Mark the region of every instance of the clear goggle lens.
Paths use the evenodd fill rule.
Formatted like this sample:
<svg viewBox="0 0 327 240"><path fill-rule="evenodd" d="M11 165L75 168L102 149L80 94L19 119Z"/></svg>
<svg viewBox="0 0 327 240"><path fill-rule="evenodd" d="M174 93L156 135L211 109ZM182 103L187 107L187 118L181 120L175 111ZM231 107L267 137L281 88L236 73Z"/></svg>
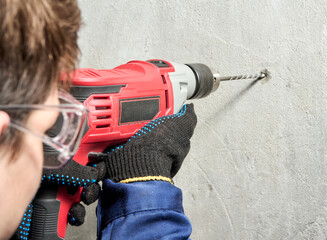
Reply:
<svg viewBox="0 0 327 240"><path fill-rule="evenodd" d="M13 121L8 124L10 126L25 133L31 134L40 139L44 144L44 168L58 168L62 166L70 159L74 156L77 151L85 130L87 115L87 111L83 104L81 103L68 93L64 92L59 92L60 105L43 105L39 104L33 105L10 105L0 106L0 109L7 111L27 109L34 110L58 111L59 115L57 120L53 127L43 135L41 135L26 127Z"/></svg>

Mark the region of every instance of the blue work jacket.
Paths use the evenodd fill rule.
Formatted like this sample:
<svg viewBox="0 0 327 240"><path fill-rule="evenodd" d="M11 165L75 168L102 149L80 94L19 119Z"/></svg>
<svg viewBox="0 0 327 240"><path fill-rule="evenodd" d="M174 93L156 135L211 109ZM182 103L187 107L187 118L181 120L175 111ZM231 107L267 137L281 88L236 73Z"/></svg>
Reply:
<svg viewBox="0 0 327 240"><path fill-rule="evenodd" d="M97 211L98 223L98 239L119 240L127 240L131 239L135 240L170 239L189 239L192 230L190 222L184 214L182 203L182 191L170 183L163 181L157 181L137 182L125 184L123 183L115 183L110 180L103 181L103 190L99 199Z"/></svg>

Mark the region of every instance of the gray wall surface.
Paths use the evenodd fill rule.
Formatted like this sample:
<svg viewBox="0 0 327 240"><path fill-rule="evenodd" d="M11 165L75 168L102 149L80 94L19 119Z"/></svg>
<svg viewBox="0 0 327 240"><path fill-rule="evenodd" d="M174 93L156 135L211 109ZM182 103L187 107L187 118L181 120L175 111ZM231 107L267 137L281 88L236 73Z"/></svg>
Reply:
<svg viewBox="0 0 327 240"><path fill-rule="evenodd" d="M204 99L194 101L198 122L192 141L191 151L185 160L183 167L175 179L176 185L183 190L185 211L193 226L192 239L327 239L327 169L326 156L327 114L327 2L323 0L232 0L225 1L207 0L166 0L162 1L148 0L121 1L99 0L79 0L84 22L80 35L81 61L79 66L100 69L109 69L131 60L145 60L151 58L159 58L182 63L200 62L218 70L222 75L252 73L268 67L274 78L265 84L248 81L222 82L220 88L212 95ZM96 239L95 203L88 210L86 222L82 227L68 227L67 239Z"/></svg>

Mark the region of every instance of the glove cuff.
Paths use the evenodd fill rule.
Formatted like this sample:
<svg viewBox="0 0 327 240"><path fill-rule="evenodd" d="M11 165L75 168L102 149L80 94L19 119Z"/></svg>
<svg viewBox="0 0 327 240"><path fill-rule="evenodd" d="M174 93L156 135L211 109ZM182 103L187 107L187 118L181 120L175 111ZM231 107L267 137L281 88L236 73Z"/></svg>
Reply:
<svg viewBox="0 0 327 240"><path fill-rule="evenodd" d="M167 177L161 176L147 176L143 177L138 177L130 178L123 180L120 181L120 183L130 183L134 182L149 181L166 181L172 184L173 184L173 183L172 179Z"/></svg>
<svg viewBox="0 0 327 240"><path fill-rule="evenodd" d="M170 160L159 152L151 151L147 151L143 146L137 145L136 146L132 146L124 151L116 150L110 153L108 157L107 164L107 172L110 179L115 182L120 182L127 183L139 181L145 181L158 180L172 182L170 177L170 173L167 166L171 166Z"/></svg>

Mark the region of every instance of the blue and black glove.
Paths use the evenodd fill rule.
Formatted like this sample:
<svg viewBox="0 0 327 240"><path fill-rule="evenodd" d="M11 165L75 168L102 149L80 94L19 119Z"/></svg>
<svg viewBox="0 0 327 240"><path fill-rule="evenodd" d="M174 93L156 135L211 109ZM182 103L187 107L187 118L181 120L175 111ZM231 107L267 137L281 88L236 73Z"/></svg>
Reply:
<svg viewBox="0 0 327 240"><path fill-rule="evenodd" d="M72 193L76 191L78 187L83 187L82 198L83 202L88 205L92 203L98 199L100 188L98 184L98 170L93 167L81 165L71 159L66 165L59 169L44 169L42 179L41 186L44 187L58 186L63 185L68 186L68 191L72 192ZM33 200L25 211L23 218L15 234L12 239L29 239L30 231L33 224L32 220L33 210ZM79 203L75 203L71 208L67 216L68 222L72 225L78 226L84 223L85 213L85 207Z"/></svg>
<svg viewBox="0 0 327 240"><path fill-rule="evenodd" d="M166 181L172 183L172 179L176 174L182 165L183 161L190 149L190 139L192 136L197 122L197 118L195 113L193 104L189 104L183 106L180 112L176 114L159 118L152 121L139 130L135 135L124 144L111 149L108 149L106 153L90 153L89 157L91 161L98 161L97 167L99 170L100 179L108 178L115 182L130 183L128 182L159 180Z"/></svg>

